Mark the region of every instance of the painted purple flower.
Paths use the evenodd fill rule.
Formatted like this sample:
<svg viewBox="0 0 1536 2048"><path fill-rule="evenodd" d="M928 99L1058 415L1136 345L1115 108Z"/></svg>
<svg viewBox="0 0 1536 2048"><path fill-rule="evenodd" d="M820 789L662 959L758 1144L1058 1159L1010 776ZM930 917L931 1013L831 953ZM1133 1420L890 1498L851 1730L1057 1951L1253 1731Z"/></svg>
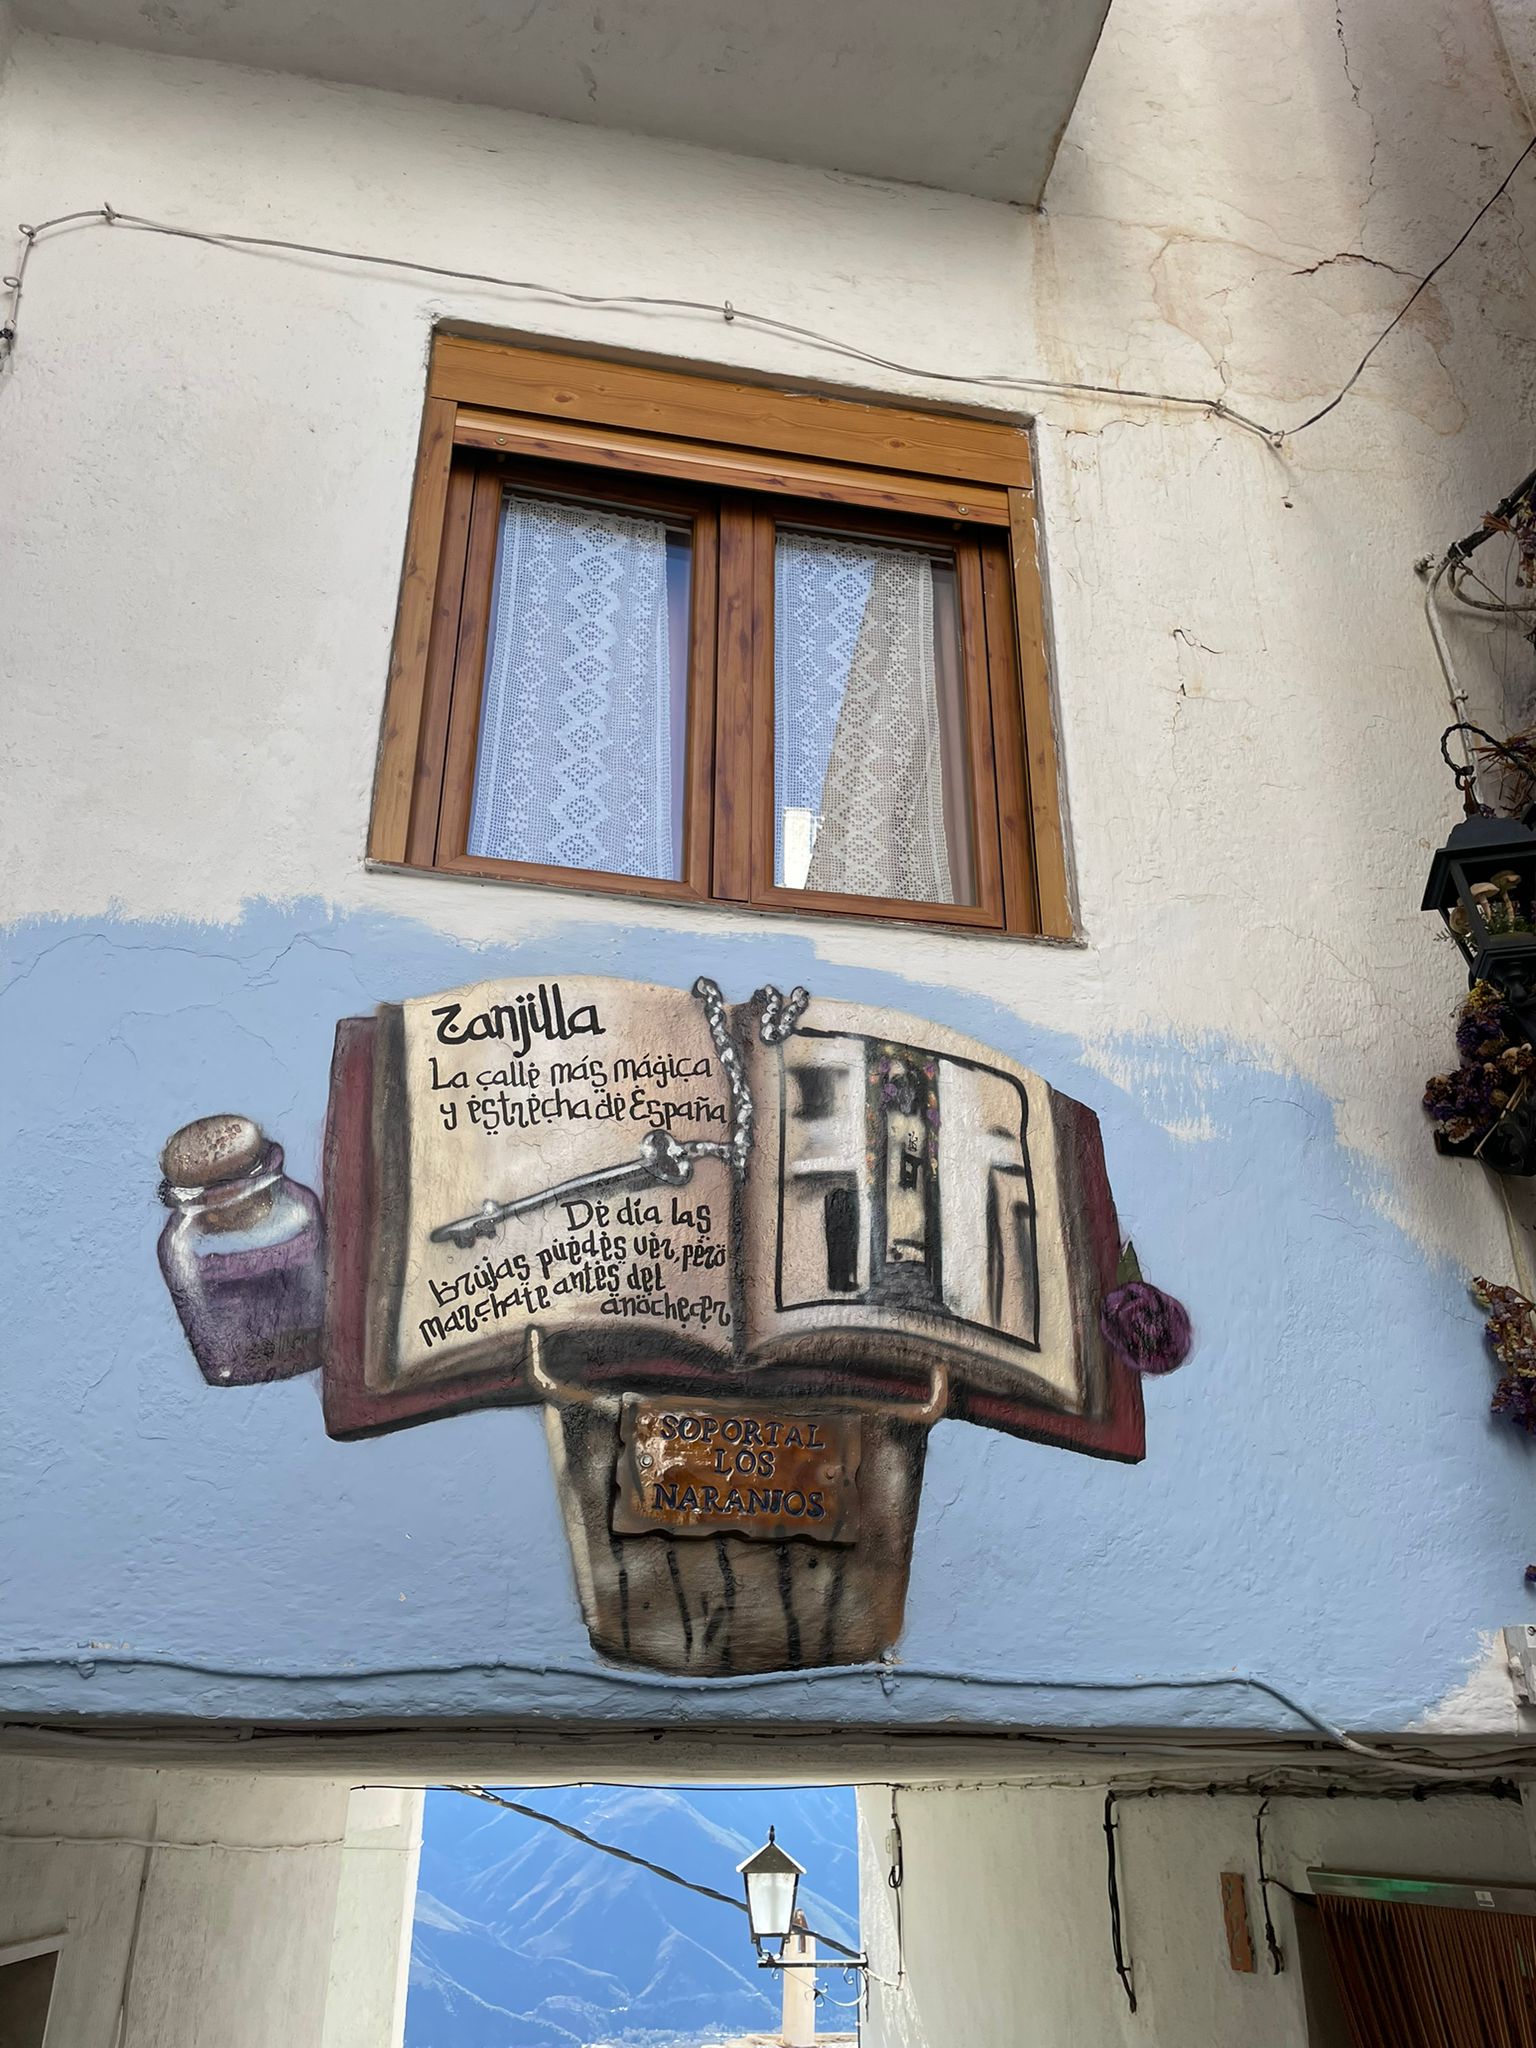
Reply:
<svg viewBox="0 0 1536 2048"><path fill-rule="evenodd" d="M1192 1329L1188 1313L1179 1301L1146 1281L1134 1280L1113 1289L1106 1295L1100 1313L1100 1329L1105 1340L1133 1370L1153 1376L1171 1372L1185 1361L1192 1346Z"/></svg>

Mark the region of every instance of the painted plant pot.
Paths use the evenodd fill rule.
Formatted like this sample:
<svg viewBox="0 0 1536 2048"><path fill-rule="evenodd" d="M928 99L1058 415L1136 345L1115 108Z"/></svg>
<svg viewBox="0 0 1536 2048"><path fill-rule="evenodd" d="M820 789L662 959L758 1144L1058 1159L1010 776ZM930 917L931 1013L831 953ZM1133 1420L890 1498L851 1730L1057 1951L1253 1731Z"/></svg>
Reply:
<svg viewBox="0 0 1536 2048"><path fill-rule="evenodd" d="M706 1677L877 1661L901 1634L928 1434L945 1407L946 1384L938 1374L925 1404L703 1401L676 1393L607 1395L544 1381L546 1435L564 1515L582 1611L593 1649L617 1662ZM643 1517L636 1495L647 1488L667 1498L672 1526L657 1529L654 1506ZM743 1458L760 1465L766 1450L775 1462L771 1473L734 1469ZM659 1448L671 1430L673 1456Z"/></svg>

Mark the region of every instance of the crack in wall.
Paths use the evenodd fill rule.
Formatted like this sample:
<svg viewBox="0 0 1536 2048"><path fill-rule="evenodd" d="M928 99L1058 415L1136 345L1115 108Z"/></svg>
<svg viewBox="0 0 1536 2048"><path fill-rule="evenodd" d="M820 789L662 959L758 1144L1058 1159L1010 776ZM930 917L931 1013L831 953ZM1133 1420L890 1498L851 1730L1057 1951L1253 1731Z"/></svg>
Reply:
<svg viewBox="0 0 1536 2048"><path fill-rule="evenodd" d="M1361 210L1361 237L1363 241L1365 225L1365 213L1376 191L1376 163L1380 145L1380 138L1374 118L1364 104L1359 82L1355 75L1344 20L1342 0L1335 0L1334 21L1345 77L1353 104L1360 112L1370 128L1371 148L1366 170L1366 198Z"/></svg>
<svg viewBox="0 0 1536 2048"><path fill-rule="evenodd" d="M1336 0L1334 11L1335 29L1341 52L1344 70L1354 104L1361 106L1360 88L1353 73L1340 0Z"/></svg>
<svg viewBox="0 0 1536 2048"><path fill-rule="evenodd" d="M1346 263L1360 263L1385 270L1394 275L1417 282L1415 274L1400 267L1357 251L1341 251L1334 255L1322 258L1307 266L1292 271L1291 275L1297 277L1310 276L1335 264Z"/></svg>

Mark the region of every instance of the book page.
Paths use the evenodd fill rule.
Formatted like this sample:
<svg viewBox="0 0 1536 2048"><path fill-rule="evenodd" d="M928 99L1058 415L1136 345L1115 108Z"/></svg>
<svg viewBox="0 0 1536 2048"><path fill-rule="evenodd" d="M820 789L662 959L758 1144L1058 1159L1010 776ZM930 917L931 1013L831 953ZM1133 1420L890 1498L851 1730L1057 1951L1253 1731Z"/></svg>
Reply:
<svg viewBox="0 0 1536 2048"><path fill-rule="evenodd" d="M1083 1407L1096 1363L1097 1323L1084 1330L1074 1285L1050 1087L1001 1053L928 1021L880 1009L814 1000L783 1045L749 1047L748 1072L757 1109L757 1141L746 1187L743 1223L747 1329L753 1354L876 1367L883 1359L913 1370L940 1358L966 1384L1071 1411Z"/></svg>
<svg viewBox="0 0 1536 2048"><path fill-rule="evenodd" d="M562 975L532 982L491 981L409 1001L379 1018L385 1080L375 1091L375 1154L381 1183L379 1264L384 1282L368 1342L368 1384L392 1388L517 1360L535 1326L557 1340L562 1377L593 1361L730 1351L735 1318L731 1251L733 1168L721 1158L686 1156L695 1142L728 1144L734 1129L733 1100L699 999L676 989L601 977ZM523 1205L473 1231L485 1205ZM666 1177L641 1164L648 1148Z"/></svg>

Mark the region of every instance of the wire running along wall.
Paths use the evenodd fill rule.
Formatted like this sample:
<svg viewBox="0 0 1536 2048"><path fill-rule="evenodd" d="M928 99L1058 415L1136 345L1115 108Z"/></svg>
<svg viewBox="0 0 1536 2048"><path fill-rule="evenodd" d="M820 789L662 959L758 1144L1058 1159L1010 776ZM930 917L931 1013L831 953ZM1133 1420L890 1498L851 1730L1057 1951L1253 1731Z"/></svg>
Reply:
<svg viewBox="0 0 1536 2048"><path fill-rule="evenodd" d="M959 372L902 362L828 333L724 300L716 302L667 295L582 293L543 282L435 265L413 259L236 232L180 226L117 210L109 204L59 215L37 224L20 224L21 245L15 271L0 281L12 296L10 319L0 327L0 370L14 356L21 299L31 254L39 242L70 229L109 227L194 241L234 250L302 255L478 285L558 303L601 309L698 314L780 337L813 350L927 382L992 390L1147 403L1197 412L1252 433L1276 450L1330 415L1351 392L1374 357L1425 290L1457 254L1505 192L1536 147L1534 134L1499 183L1444 254L1424 273L1397 312L1366 349L1341 387L1328 401L1294 425L1274 427L1229 406L1223 394L1209 396L999 372Z"/></svg>

